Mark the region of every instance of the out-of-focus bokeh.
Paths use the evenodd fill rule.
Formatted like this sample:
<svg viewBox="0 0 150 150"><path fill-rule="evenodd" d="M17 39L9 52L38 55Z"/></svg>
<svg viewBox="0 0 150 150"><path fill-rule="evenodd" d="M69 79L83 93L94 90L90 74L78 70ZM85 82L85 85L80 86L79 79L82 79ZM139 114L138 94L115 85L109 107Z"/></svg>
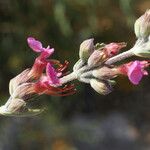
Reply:
<svg viewBox="0 0 150 150"><path fill-rule="evenodd" d="M45 112L39 116L23 118L7 117L0 116L0 150L150 150L150 77L145 77L138 86L133 86L126 77L117 78L118 83L113 92L107 96L102 96L93 91L89 85L83 84L76 82L77 94L66 97L61 97L41 96L34 101L34 105L48 108ZM70 62L70 70L78 58L78 52L80 43L84 40L91 37L95 38L95 42L128 42L127 49L133 45L136 39L134 33L133 27L135 19L144 13L146 9L150 8L150 0L59 0L0 0L0 104L3 105L9 96L8 89L9 80L26 68L31 67L35 57L37 56L27 45L26 40L28 36L32 36L42 41L45 46L49 45L55 48L55 54L52 56L62 61L67 60Z"/></svg>

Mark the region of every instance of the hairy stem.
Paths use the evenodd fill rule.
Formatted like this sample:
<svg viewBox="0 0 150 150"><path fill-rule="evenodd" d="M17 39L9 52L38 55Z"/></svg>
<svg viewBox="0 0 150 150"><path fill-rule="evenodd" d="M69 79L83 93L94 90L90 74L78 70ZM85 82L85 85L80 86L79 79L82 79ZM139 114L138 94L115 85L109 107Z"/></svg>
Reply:
<svg viewBox="0 0 150 150"><path fill-rule="evenodd" d="M60 83L63 84L67 83L73 80L77 79L77 76L75 72L73 72L61 78L60 79Z"/></svg>
<svg viewBox="0 0 150 150"><path fill-rule="evenodd" d="M92 70L94 68L99 67L99 64L98 66L90 67L87 65L82 66L83 64L79 67L79 68L78 70L74 69L76 70L71 73L61 78L60 79L60 83L63 84L67 83L73 80L76 80L78 78L78 74L83 74L85 71L85 74L84 73L83 77L88 75L86 72ZM126 51L115 56L109 59L104 63L107 65L111 65L115 63L123 60L130 57L134 56L134 55L133 51L132 53L133 49L132 47L130 50Z"/></svg>
<svg viewBox="0 0 150 150"><path fill-rule="evenodd" d="M107 65L111 65L115 63L123 60L130 57L134 56L134 52L133 54L132 50L133 52L133 48L129 50L119 54L109 59L104 63Z"/></svg>

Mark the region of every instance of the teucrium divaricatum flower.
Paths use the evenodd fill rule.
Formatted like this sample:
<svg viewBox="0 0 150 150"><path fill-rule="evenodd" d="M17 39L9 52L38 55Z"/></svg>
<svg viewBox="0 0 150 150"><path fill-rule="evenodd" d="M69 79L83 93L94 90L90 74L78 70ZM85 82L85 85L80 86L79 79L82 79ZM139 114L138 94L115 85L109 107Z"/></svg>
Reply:
<svg viewBox="0 0 150 150"><path fill-rule="evenodd" d="M115 84L115 77L122 75L127 76L131 83L135 85L139 84L143 76L148 75L146 68L149 67L149 60L141 61L137 60L133 61L128 61L126 64L121 61L132 56L137 56L145 58L150 58L150 10L147 10L145 14L138 19L135 23L135 33L138 38L134 45L131 49L121 53L119 51L127 45L123 42L118 43L114 42L108 44L102 43L98 43L94 45L94 40L93 38L85 40L81 43L79 50L79 60L75 64L71 73L68 73L66 70L68 63L66 60L64 64L62 64L57 60L48 58L54 53L54 49L47 45L47 48L43 47L42 43L34 38L30 36L27 40L29 47L35 52L40 54L35 60L32 67L24 70L24 71L12 79L10 80L9 87L10 98L8 100L4 105L0 107L0 114L4 115L19 116L24 116L35 115L40 113L45 109L30 108L28 104L30 104L31 100L37 98L37 96L45 94L49 95L58 96L66 96L71 95L75 93L75 89L74 84L70 83L71 81L76 80L88 84L97 92L102 95L107 95L112 91ZM121 63L121 65L117 65Z"/></svg>

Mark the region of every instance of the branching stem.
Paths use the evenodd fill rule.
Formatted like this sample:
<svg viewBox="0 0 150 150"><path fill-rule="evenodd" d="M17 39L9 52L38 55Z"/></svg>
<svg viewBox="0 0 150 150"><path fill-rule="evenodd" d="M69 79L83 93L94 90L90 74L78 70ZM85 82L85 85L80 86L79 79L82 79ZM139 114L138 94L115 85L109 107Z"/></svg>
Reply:
<svg viewBox="0 0 150 150"><path fill-rule="evenodd" d="M85 72L86 72L93 69L94 68L98 67L100 66L89 67L87 64L83 65L84 64L80 65L78 70L75 70L71 73L61 78L60 77L60 81L62 85L71 81L74 80L78 79L78 76ZM132 47L130 50L126 51L115 56L109 59L104 63L107 65L111 65L121 61L127 58L134 56L133 49ZM78 68L78 66L75 67ZM86 73L85 75L87 75Z"/></svg>

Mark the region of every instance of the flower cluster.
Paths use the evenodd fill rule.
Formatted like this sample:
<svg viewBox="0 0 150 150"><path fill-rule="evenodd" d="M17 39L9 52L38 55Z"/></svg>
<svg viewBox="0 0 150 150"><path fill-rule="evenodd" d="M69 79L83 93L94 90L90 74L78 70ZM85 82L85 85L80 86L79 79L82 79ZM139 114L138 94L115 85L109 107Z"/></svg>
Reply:
<svg viewBox="0 0 150 150"><path fill-rule="evenodd" d="M41 94L45 94L57 96L64 96L73 94L75 92L74 90L74 86L72 85L66 85L63 87L61 87L62 85L59 78L63 76L68 64L68 63L66 60L64 64L62 64L57 60L50 60L46 59L54 52L54 49L49 47L49 45L47 48L43 48L42 44L38 41L33 38L30 37L27 39L29 47L34 51L40 53L40 56L37 57L28 75L30 79L36 80L35 81L33 85L34 93ZM44 69L46 73L43 73ZM56 66L56 68L53 67Z"/></svg>
<svg viewBox="0 0 150 150"><path fill-rule="evenodd" d="M140 81L144 75L148 75L148 72L144 69L149 66L149 61L137 61L139 60L132 61L128 63L120 65L118 66L110 63L109 64L107 60L109 60L119 53L119 52L122 48L126 46L126 44L124 43L113 43L107 44L101 43L103 44L96 44L94 47L93 39L88 39L83 42L80 47L80 62L77 63L75 67L75 71L78 75L78 79L83 82L88 83L89 83L94 90L103 95L109 94L112 90L112 88L115 82L113 79L119 75L124 75L128 77L131 82L135 85L139 84ZM86 48L86 52L90 54L88 55L85 56L90 56L85 59L84 55L85 55L85 50ZM85 45L85 46L82 45L86 44Z"/></svg>
<svg viewBox="0 0 150 150"><path fill-rule="evenodd" d="M116 83L114 79L118 76L121 75L127 76L131 83L135 85L139 84L139 83L144 76L148 75L146 68L150 66L150 60L141 60L128 61L127 63L123 63L122 60L134 56L145 58L150 58L150 10L147 10L135 23L135 32L137 39L134 46L129 50L120 53L121 49L126 47L126 43L123 42L119 43L115 43L115 42L107 44L101 43L94 44L94 39L88 39L82 42L80 46L79 53L79 60L75 64L73 68L73 72L68 75L66 71L68 64L67 60L63 65L58 60L50 59L48 58L54 53L54 49L49 46L46 48L43 47L41 42L31 37L30 36L27 40L29 46L34 52L39 53L39 56L36 58L32 68L27 69L17 76L10 81L9 88L10 97L6 103L6 104L0 107L0 114L5 115L18 115L22 116L27 115L33 115L41 113L44 109L31 109L27 106L31 99L35 97L35 96L44 94L56 96L65 96L70 95L75 93L75 89L73 84L70 84L71 81L76 80L89 84L97 92L103 95L109 94L112 90L115 83ZM117 65L118 63L122 65Z"/></svg>
<svg viewBox="0 0 150 150"><path fill-rule="evenodd" d="M75 89L73 84L62 85L60 78L65 75L65 74L68 64L66 60L64 64L62 64L57 60L53 60L47 59L53 54L54 50L54 49L49 46L46 48L43 47L41 42L31 37L30 36L27 40L29 47L35 52L40 53L40 55L36 58L32 68L27 69L14 78L10 80L9 87L10 98L9 99L6 104L0 107L0 113L4 115L22 115L37 114L44 110L42 109L31 109L27 107L27 104L31 101L29 100L33 98L37 95L41 95L44 94L56 96L64 96L71 95L75 93Z"/></svg>
<svg viewBox="0 0 150 150"><path fill-rule="evenodd" d="M135 33L137 38L138 38L134 46L129 50L125 52L118 54L122 48L123 48L127 45L124 42L120 43L112 43L108 44L100 43L94 45L94 39L89 39L82 42L80 46L80 50L79 54L80 60L76 63L74 67L74 71L76 72L78 80L87 83L89 83L94 90L103 95L109 94L112 90L112 86L113 86L115 82L113 79L119 75L124 75L128 77L132 84L137 85L141 80L143 76L148 75L148 73L145 69L150 65L149 60L145 60L141 61L137 60L126 63L118 66L114 63L120 62L123 60L132 56L136 56L146 58L150 58L150 10L147 10L144 15L141 16L135 23Z"/></svg>

